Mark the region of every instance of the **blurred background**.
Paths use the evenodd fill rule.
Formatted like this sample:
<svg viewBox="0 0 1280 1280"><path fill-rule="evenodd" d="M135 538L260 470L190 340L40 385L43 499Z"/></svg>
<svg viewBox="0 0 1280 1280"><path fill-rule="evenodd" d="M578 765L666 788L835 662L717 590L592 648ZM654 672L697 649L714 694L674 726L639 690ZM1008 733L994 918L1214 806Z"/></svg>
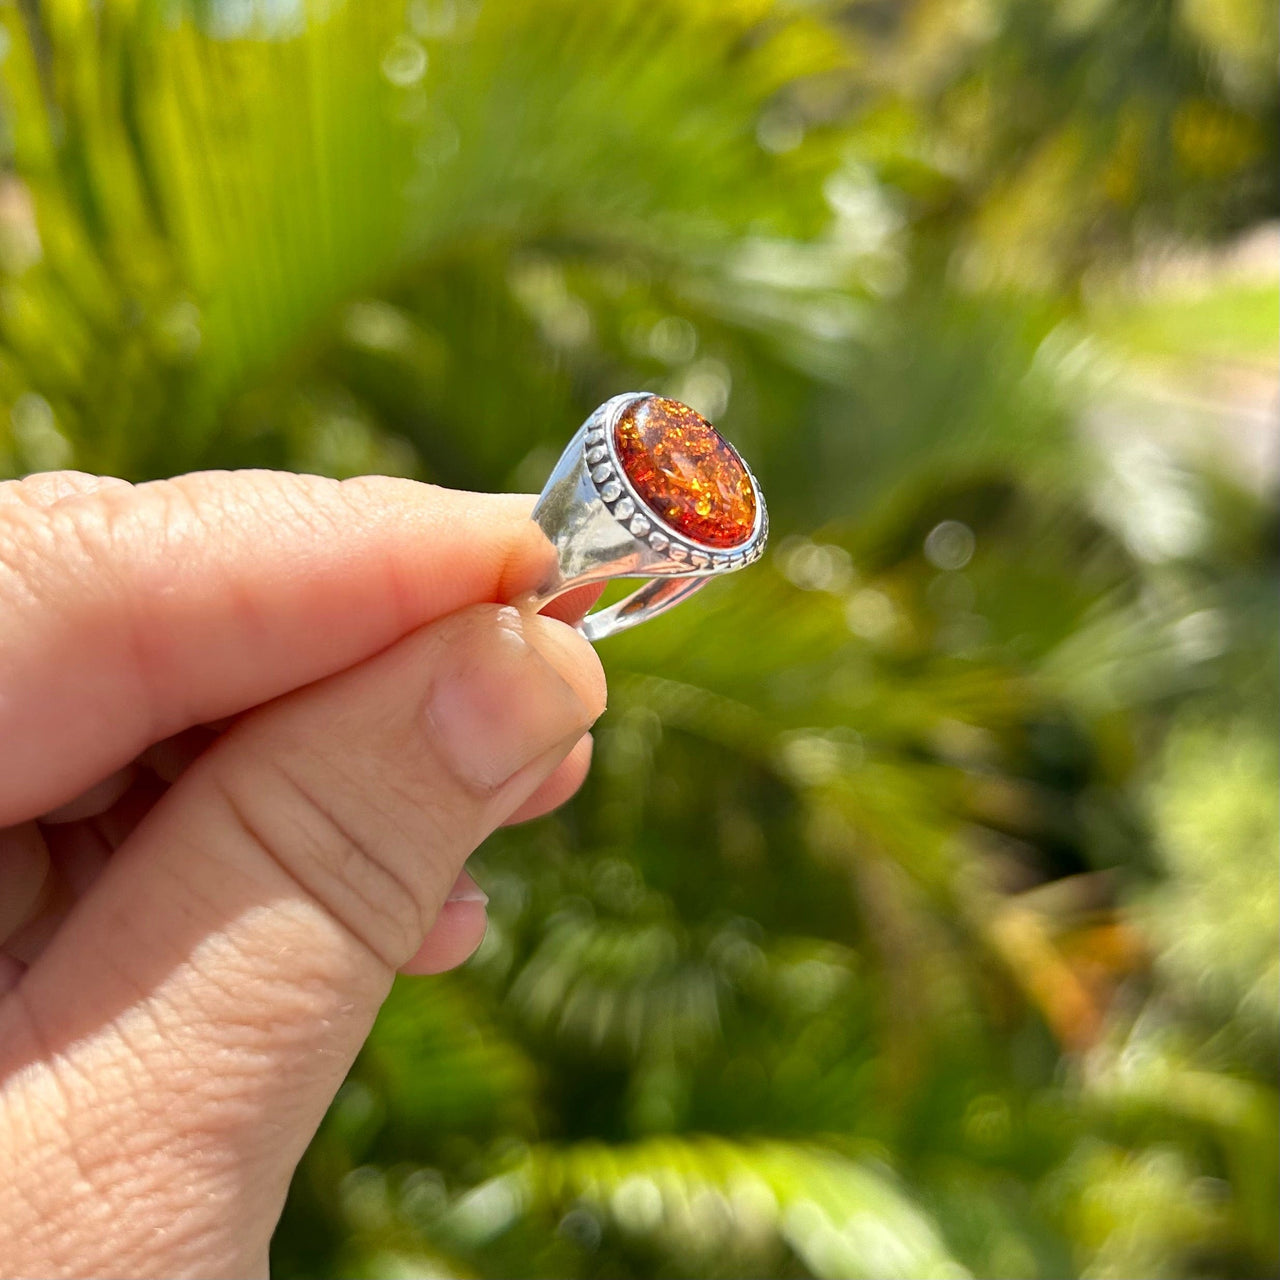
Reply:
<svg viewBox="0 0 1280 1280"><path fill-rule="evenodd" d="M209 466L398 473L457 487L538 490L567 437L601 399L637 387L680 397L720 424L760 474L776 530L767 559L664 618L600 646L613 689L590 782L562 813L493 838L473 862L493 906L483 950L455 976L401 982L300 1169L274 1251L277 1277L1251 1277L1277 1274L1277 364L1276 7L1266 0L200 0L11 0L0 8L0 475L71 466L141 479Z"/></svg>

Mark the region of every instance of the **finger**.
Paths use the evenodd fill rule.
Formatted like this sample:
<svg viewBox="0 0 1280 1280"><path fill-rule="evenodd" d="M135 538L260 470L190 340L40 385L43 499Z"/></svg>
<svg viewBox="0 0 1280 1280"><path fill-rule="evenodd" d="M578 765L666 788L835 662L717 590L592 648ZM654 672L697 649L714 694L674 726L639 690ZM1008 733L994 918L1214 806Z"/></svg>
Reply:
<svg viewBox="0 0 1280 1280"><path fill-rule="evenodd" d="M50 860L45 842L36 824L27 823L0 832L0 946L10 938L38 911L46 891L50 868Z"/></svg>
<svg viewBox="0 0 1280 1280"><path fill-rule="evenodd" d="M113 852L155 800L150 789L159 786L153 781L137 784L113 809L85 820L38 826L47 852L48 871L40 891L28 909L21 925L0 936L9 954L27 964L34 963L77 902L91 888Z"/></svg>
<svg viewBox="0 0 1280 1280"><path fill-rule="evenodd" d="M399 967L402 973L413 975L433 975L452 969L465 962L483 942L487 925L487 915L484 909L488 897L465 870L459 876L436 922L413 957ZM579 788L589 767L592 745L591 734L585 734L556 769L502 825L510 825L541 816L562 804Z"/></svg>
<svg viewBox="0 0 1280 1280"><path fill-rule="evenodd" d="M0 698L0 824L15 823L62 805L160 740L191 726L237 712L360 662L414 628L468 604L509 599L544 579L553 549L528 517L529 499L455 493L401 480L368 478L343 482L269 472L198 474L136 487L107 488L36 508L21 502L0 503L0 651L5 654L4 698Z"/></svg>
<svg viewBox="0 0 1280 1280"><path fill-rule="evenodd" d="M48 853L49 874L37 904L29 911L22 927L11 934L6 945L10 954L29 964L36 960L81 897L90 889L114 851L126 840L164 792L165 785L149 773L142 772L127 791L109 809L82 820L50 824L41 823L38 828Z"/></svg>
<svg viewBox="0 0 1280 1280"><path fill-rule="evenodd" d="M26 966L0 949L0 997L2 997L15 987L26 971Z"/></svg>
<svg viewBox="0 0 1280 1280"><path fill-rule="evenodd" d="M459 874L434 924L413 956L400 966L400 972L412 975L435 975L461 965L476 951L483 941L487 925L486 905L488 898L469 874L465 870Z"/></svg>
<svg viewBox="0 0 1280 1280"><path fill-rule="evenodd" d="M0 929L0 938L11 955L29 964L35 961L79 899L90 889L113 852L128 838L166 789L166 784L149 772L137 773L132 785L106 809L83 818L27 824L0 834L0 861L4 860L6 843L12 848L15 834L36 833L36 850L47 849L47 870L40 890L25 911L20 927ZM0 927L12 913L0 904ZM0 898L5 890L5 875L0 870ZM9 894L9 908L20 895ZM96 803L85 807L96 809Z"/></svg>
<svg viewBox="0 0 1280 1280"><path fill-rule="evenodd" d="M129 482L113 477L96 476L77 471L54 471L31 474L23 479L0 482L0 503L11 502L38 508L51 506L66 498L75 497L109 488L130 488Z"/></svg>
<svg viewBox="0 0 1280 1280"><path fill-rule="evenodd" d="M126 766L85 790L72 800L42 815L39 820L45 824L60 824L78 821L103 813L116 803L132 784L136 775L136 769L132 766Z"/></svg>
<svg viewBox="0 0 1280 1280"><path fill-rule="evenodd" d="M572 797L580 787L586 776L592 756L593 742L591 735L587 733L574 747L567 757L545 782L506 819L503 825L513 825L542 816L558 807Z"/></svg>
<svg viewBox="0 0 1280 1280"><path fill-rule="evenodd" d="M247 714L186 772L123 846L0 1010L0 1068L12 1073L7 1102L0 1094L0 1253L21 1273L26 1255L63 1274L189 1274L197 1268L236 1276L264 1270L267 1244L294 1166L368 1031L395 969L417 954L475 845L549 776L603 707L603 675L590 645L560 622L479 605L427 626L366 662Z"/></svg>
<svg viewBox="0 0 1280 1280"><path fill-rule="evenodd" d="M483 909L488 897L465 870L460 875L435 924L414 956L399 968L402 973L413 975L438 974L463 964L483 942L488 916ZM589 732L581 738L558 767L501 825L512 825L542 816L567 801L581 786L590 765L593 742Z"/></svg>
<svg viewBox="0 0 1280 1280"><path fill-rule="evenodd" d="M592 583L569 591L553 600L540 611L546 616L555 618L571 625L575 624L583 618L601 596L605 588L605 583Z"/></svg>
<svg viewBox="0 0 1280 1280"><path fill-rule="evenodd" d="M208 727L200 724L165 739L149 748L139 757L139 762L167 783L174 783L181 775L216 739L217 733Z"/></svg>
<svg viewBox="0 0 1280 1280"><path fill-rule="evenodd" d="M4 941L5 954L29 966L44 951L74 903L66 888L51 876L47 881L48 895L41 900L38 910Z"/></svg>
<svg viewBox="0 0 1280 1280"><path fill-rule="evenodd" d="M43 831L53 872L66 886L72 898L77 899L87 893L104 869L114 849L93 819L50 827L44 827Z"/></svg>
<svg viewBox="0 0 1280 1280"><path fill-rule="evenodd" d="M114 851L124 843L168 789L166 784L149 771L139 770L132 785L116 803L103 812L85 820L109 851ZM47 841L56 837L59 827L55 825L43 827Z"/></svg>

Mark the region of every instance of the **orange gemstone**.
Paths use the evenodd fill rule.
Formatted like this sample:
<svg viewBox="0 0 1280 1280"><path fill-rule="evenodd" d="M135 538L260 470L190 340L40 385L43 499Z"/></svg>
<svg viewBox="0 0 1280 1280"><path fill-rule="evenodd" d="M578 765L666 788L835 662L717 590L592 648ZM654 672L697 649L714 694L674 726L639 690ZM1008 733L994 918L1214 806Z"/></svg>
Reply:
<svg viewBox="0 0 1280 1280"><path fill-rule="evenodd" d="M651 397L631 403L619 417L615 429L615 441L621 464L634 489L652 512L681 534L701 544L723 548L736 546L750 539L755 524L756 502L751 480L740 457L709 422L689 407L672 399Z"/></svg>

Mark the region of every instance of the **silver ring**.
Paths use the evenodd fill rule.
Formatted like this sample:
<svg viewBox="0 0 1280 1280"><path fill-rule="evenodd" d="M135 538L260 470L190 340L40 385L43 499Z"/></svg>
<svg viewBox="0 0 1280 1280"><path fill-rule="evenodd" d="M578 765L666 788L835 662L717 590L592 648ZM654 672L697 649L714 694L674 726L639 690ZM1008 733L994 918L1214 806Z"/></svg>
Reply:
<svg viewBox="0 0 1280 1280"><path fill-rule="evenodd" d="M576 432L549 477L532 515L557 551L557 570L551 581L513 603L535 611L574 588L619 577L651 579L625 598L583 618L577 629L592 642L655 617L691 595L713 577L742 568L760 558L768 538L768 515L759 483L739 455L708 422L689 407L646 391L616 395L597 408ZM636 452L641 434L659 441L651 466Z"/></svg>

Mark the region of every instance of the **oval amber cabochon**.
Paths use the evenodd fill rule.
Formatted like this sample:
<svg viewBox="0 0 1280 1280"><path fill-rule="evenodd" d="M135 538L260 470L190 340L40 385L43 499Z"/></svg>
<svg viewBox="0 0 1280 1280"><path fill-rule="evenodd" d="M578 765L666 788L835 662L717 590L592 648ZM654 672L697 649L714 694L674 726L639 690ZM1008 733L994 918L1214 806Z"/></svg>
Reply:
<svg viewBox="0 0 1280 1280"><path fill-rule="evenodd" d="M750 476L736 452L704 417L677 400L653 396L632 402L620 414L614 428L615 446L624 472L643 503L666 524L686 538L710 547L731 548L749 540L755 526L756 500Z"/></svg>

